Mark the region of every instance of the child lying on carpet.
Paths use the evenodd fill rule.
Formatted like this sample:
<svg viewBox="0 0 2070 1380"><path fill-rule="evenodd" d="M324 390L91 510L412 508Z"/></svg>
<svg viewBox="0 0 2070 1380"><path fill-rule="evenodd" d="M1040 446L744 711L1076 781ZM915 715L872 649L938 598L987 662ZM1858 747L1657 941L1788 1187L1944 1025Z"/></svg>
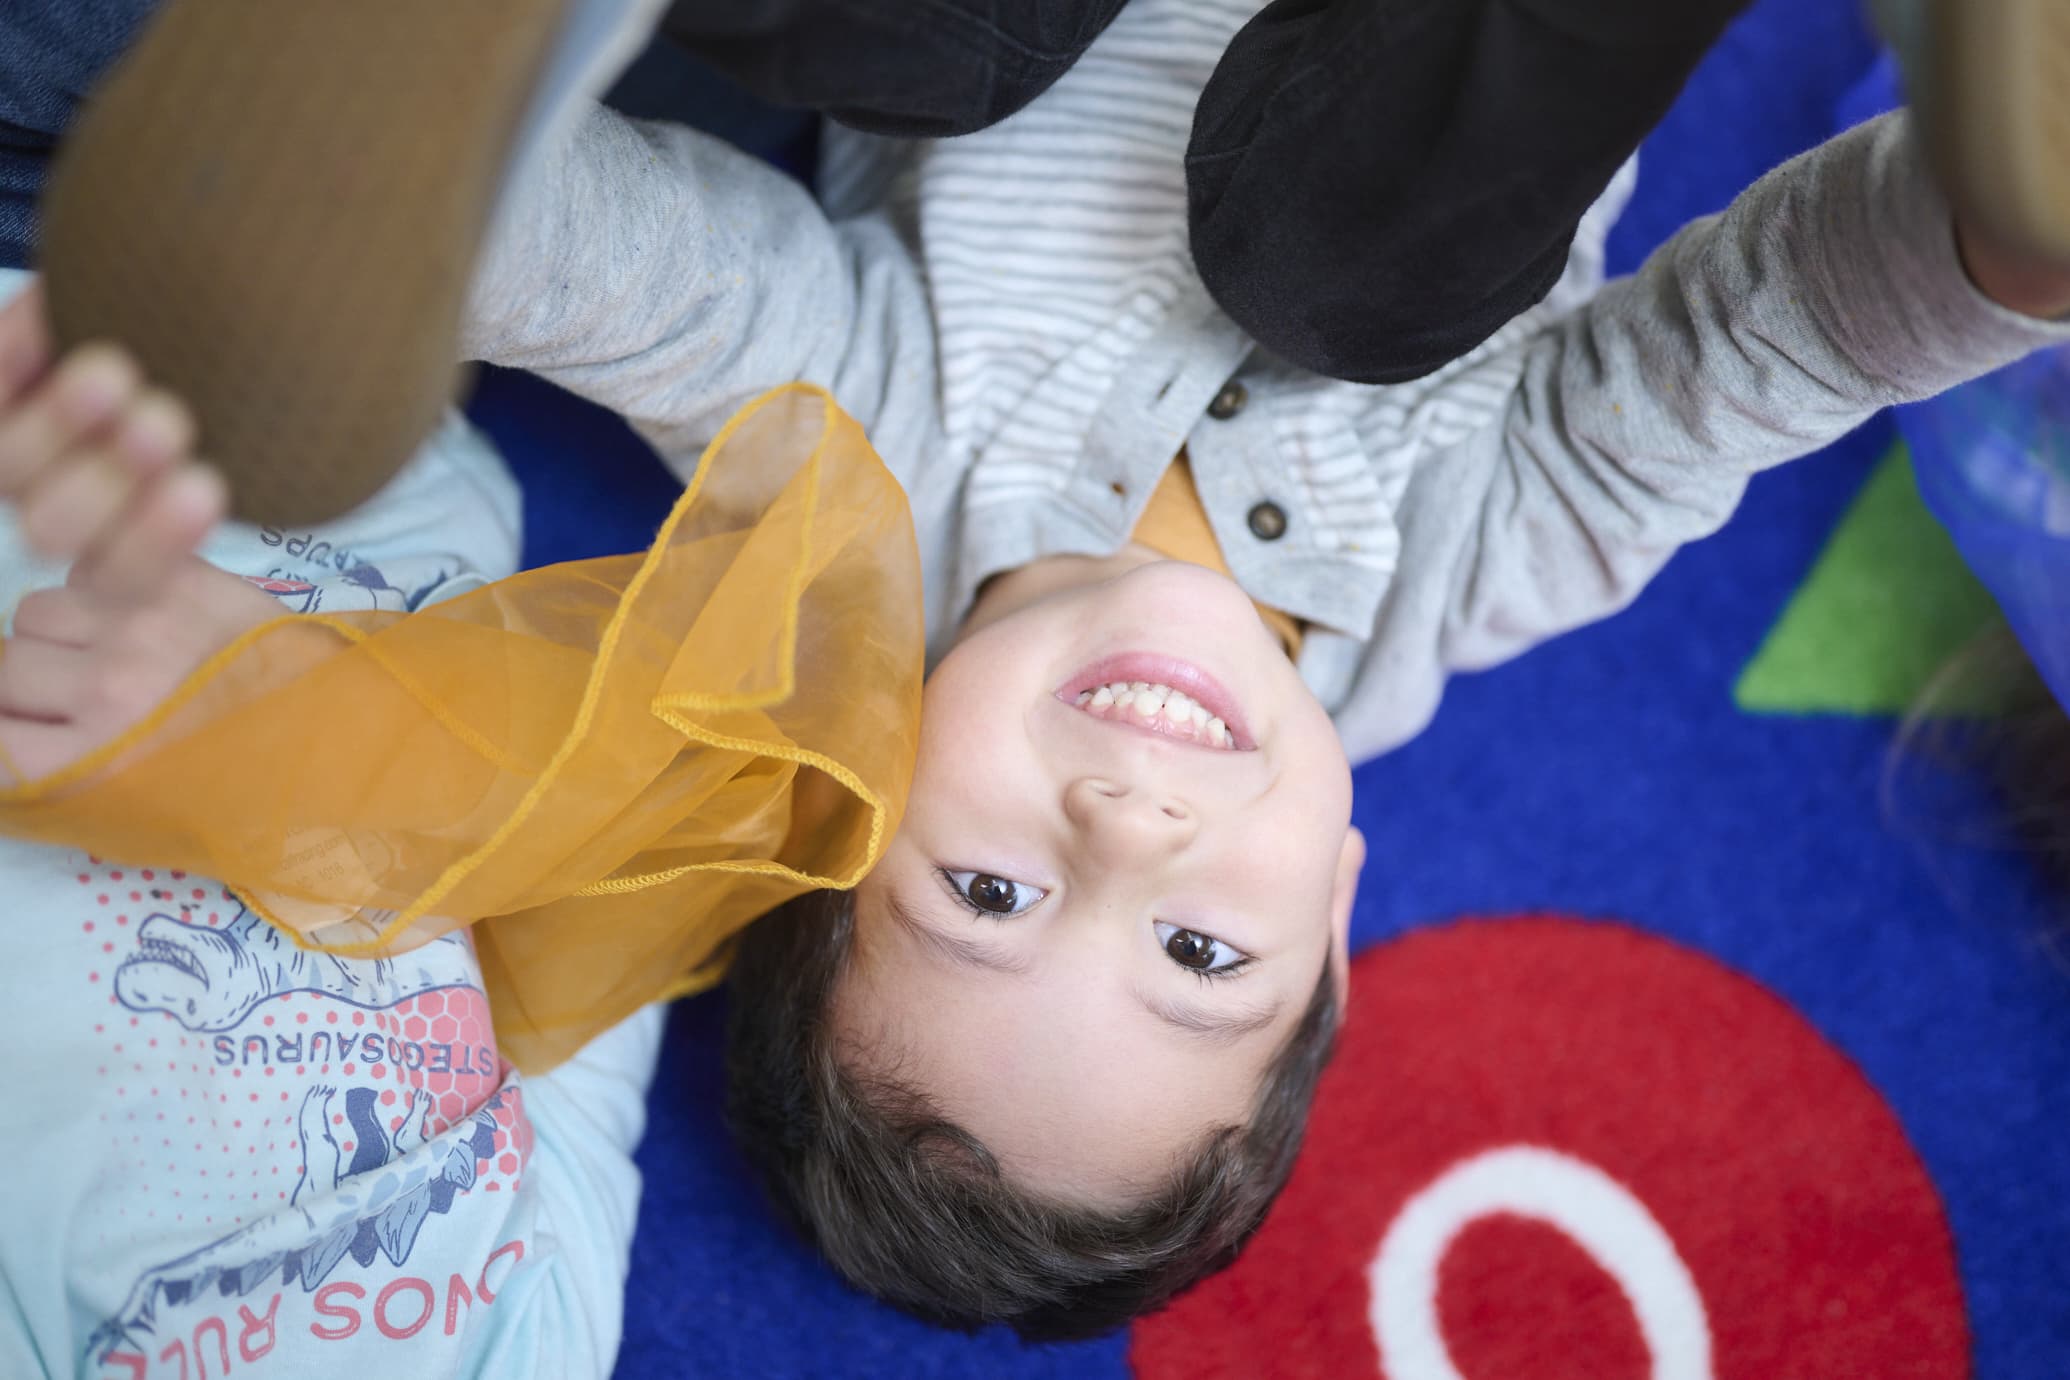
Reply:
<svg viewBox="0 0 2070 1380"><path fill-rule="evenodd" d="M746 397L797 377L823 382L863 421L913 503L935 648L909 808L882 861L853 893L800 899L746 932L735 963L731 1111L745 1149L778 1200L851 1281L901 1306L950 1323L1009 1322L1031 1336L1088 1335L1156 1306L1240 1247L1284 1181L1341 1002L1346 928L1361 856L1346 767L1415 733L1453 670L1485 666L1624 605L1678 546L1721 525L1753 471L1814 450L1884 405L1944 388L2070 332L2046 320L2070 309L2070 276L1955 228L1897 118L1862 127L1770 175L1721 216L1690 225L1630 280L1595 286L1603 220L1581 240L1568 284L1474 355L1424 385L1382 389L1320 381L1253 355L1186 270L1179 166L1185 105L1246 6L1137 0L1075 70L1015 119L963 141L905 146L848 139L829 156L828 215L783 177L691 132L596 113L531 171L478 282L468 337L479 356L534 370L624 413L682 467ZM45 690L36 702L61 719L66 695Z"/></svg>
<svg viewBox="0 0 2070 1380"><path fill-rule="evenodd" d="M1689 225L1630 279L1598 286L1605 207L1584 226L1566 284L1477 353L1423 384L1374 389L1319 380L1257 355L1208 302L1184 259L1183 112L1246 5L1137 0L1073 70L1013 121L956 141L897 145L829 131L820 206L782 177L693 132L596 113L523 193L480 277L467 339L479 357L537 371L626 415L680 464L736 401L777 378L824 382L857 415L907 491L921 535L934 654L909 813L884 860L854 894L799 900L745 933L733 969L732 1122L773 1196L851 1281L931 1318L1010 1321L1031 1335L1082 1335L1154 1307L1239 1246L1283 1181L1330 1029L1359 852L1344 769L1414 735L1454 670L1482 668L1624 606L1675 550L1724 523L1752 473L1819 448L1888 404L1937 392L2047 342L2069 338L2070 277L1955 224L1900 116L1856 129L1761 180L1722 215ZM1327 709L1346 756L1315 737Z"/></svg>

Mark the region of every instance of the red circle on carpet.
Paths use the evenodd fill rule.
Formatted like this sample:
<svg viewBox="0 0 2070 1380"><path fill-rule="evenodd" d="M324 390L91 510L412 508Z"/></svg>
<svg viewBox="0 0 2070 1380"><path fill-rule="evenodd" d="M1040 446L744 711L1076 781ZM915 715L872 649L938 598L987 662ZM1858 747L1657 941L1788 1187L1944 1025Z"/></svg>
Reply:
<svg viewBox="0 0 2070 1380"><path fill-rule="evenodd" d="M1949 1229L1937 1192L1894 1115L1854 1065L1775 994L1702 954L1623 926L1555 917L1443 925L1364 952L1353 964L1350 1018L1319 1093L1304 1154L1278 1207L1237 1264L1134 1329L1131 1360L1146 1380L1319 1376L1425 1380L1613 1380L1706 1375L1725 1380L1842 1376L1944 1380L1969 1374L1967 1327Z"/></svg>

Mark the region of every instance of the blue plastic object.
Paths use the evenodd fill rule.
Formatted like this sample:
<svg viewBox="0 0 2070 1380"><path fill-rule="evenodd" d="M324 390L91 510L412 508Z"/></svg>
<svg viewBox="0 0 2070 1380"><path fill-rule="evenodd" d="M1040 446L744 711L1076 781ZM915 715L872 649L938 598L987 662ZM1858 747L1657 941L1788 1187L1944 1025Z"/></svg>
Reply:
<svg viewBox="0 0 2070 1380"><path fill-rule="evenodd" d="M2059 702L2070 708L2070 348L2043 352L1933 400L1900 410L1897 422L1910 445L1921 496L1952 537L1965 560L1996 598L2009 622Z"/></svg>
<svg viewBox="0 0 2070 1380"><path fill-rule="evenodd" d="M2070 347L2042 353L1927 402L1897 410L1898 427L1910 445L1920 492L1971 568L1992 593L2058 701L2070 710ZM1886 52L1837 105L1838 124L1847 127L1897 106L1902 75L1893 56Z"/></svg>

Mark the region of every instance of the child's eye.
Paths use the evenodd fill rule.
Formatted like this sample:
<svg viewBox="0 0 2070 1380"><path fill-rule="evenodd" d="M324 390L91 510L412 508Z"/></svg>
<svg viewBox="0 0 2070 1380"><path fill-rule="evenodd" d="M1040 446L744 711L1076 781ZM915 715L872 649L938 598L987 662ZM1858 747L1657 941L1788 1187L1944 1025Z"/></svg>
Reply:
<svg viewBox="0 0 2070 1380"><path fill-rule="evenodd" d="M1154 927L1157 937L1165 952L1174 962L1191 971L1206 975L1227 974L1249 962L1250 956L1215 938L1165 922L1157 922Z"/></svg>
<svg viewBox="0 0 2070 1380"><path fill-rule="evenodd" d="M995 915L1008 916L1021 914L1043 900L1047 894L1044 890L995 875L978 872L944 870L942 874L960 901L973 910Z"/></svg>

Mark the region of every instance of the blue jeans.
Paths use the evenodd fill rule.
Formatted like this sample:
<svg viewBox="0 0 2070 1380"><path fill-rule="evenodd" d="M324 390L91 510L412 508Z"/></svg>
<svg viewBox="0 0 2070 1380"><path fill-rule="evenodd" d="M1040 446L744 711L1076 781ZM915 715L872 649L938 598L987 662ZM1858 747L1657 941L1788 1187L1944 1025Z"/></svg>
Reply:
<svg viewBox="0 0 2070 1380"><path fill-rule="evenodd" d="M51 154L83 96L134 37L157 0L8 0L0 6L0 267L27 267L33 246L35 205Z"/></svg>

